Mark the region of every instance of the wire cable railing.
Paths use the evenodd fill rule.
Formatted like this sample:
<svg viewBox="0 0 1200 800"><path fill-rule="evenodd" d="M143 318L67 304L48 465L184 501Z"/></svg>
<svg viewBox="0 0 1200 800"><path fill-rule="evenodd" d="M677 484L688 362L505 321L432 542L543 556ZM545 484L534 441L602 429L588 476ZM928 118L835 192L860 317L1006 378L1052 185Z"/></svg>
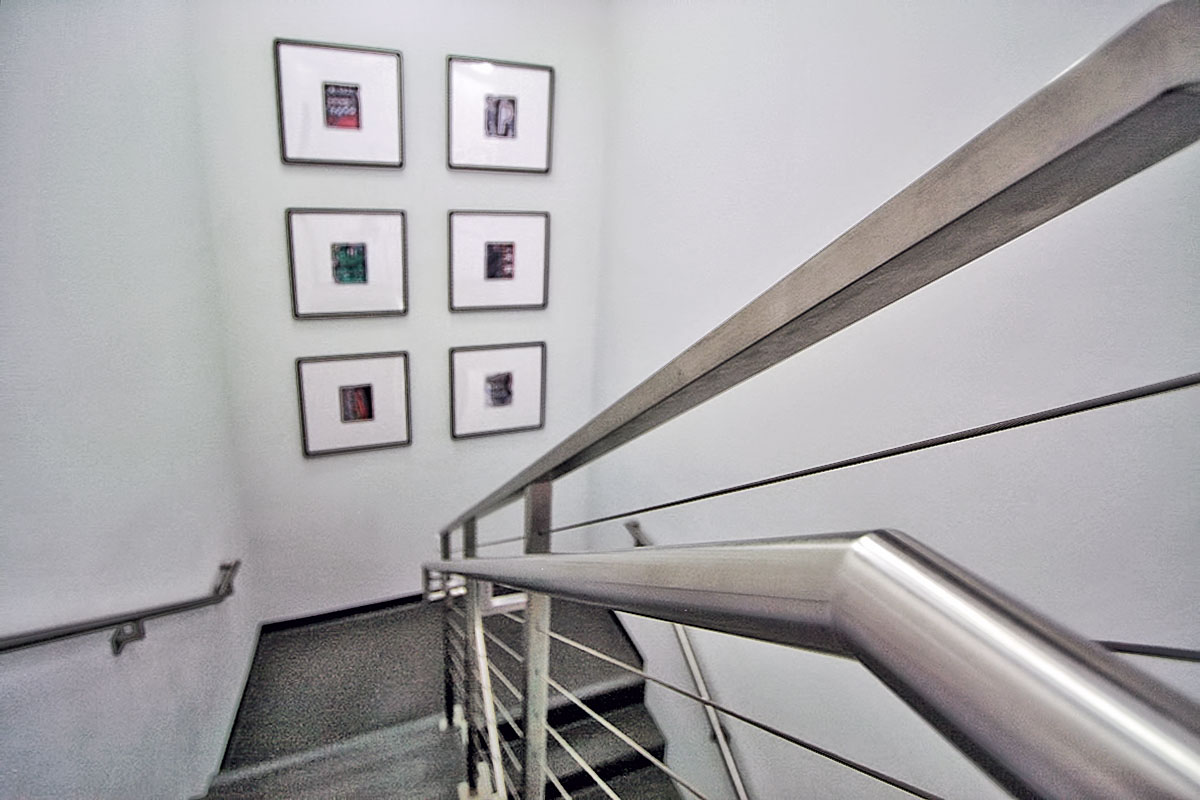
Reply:
<svg viewBox="0 0 1200 800"><path fill-rule="evenodd" d="M550 533L562 533L756 489L928 450L1066 417L1185 389L1200 386L1200 371L1179 377L991 423L961 430L823 464L664 502L657 503L550 528ZM519 541L521 537L511 537L478 545L482 547Z"/></svg>
<svg viewBox="0 0 1200 800"><path fill-rule="evenodd" d="M599 660L621 669L641 679L659 686L754 728L877 781L924 800L942 800L939 796L893 776L795 736L768 724L650 674L642 669L609 655L558 632L550 631L549 637ZM508 615L515 621L525 625L525 621L514 615Z"/></svg>
<svg viewBox="0 0 1200 800"><path fill-rule="evenodd" d="M550 555L552 535L979 438L1196 386L1198 373L732 486L555 527L551 522L553 482L1112 187L1200 139L1200 1L1176 0L1151 11L1014 109L542 456L454 519L440 531L440 560L425 565L430 598L438 594L431 577L440 574L447 604L455 602L449 576L467 576L467 656L463 665L468 726L487 725L468 738L468 761L487 752L495 765L501 758L486 699L471 700L489 666L473 667L488 638L478 635L484 587L495 581L527 592L521 721L525 735L520 800L543 800L547 740L555 741L609 797L617 797L565 738L546 722L549 648L551 595L689 625L859 660L1004 788L1022 797L1194 797L1200 795L1200 706L1080 637L1071 634L902 534L888 531L686 548L647 548L629 552ZM522 498L526 509L523 535L478 543L478 519ZM1111 651L1195 661L1197 650L1106 641ZM479 547L520 543L524 557L480 560ZM754 724L709 698L672 688L733 719ZM495 767L500 796L513 778ZM790 737L813 753L822 748ZM461 530L461 551L451 544Z"/></svg>

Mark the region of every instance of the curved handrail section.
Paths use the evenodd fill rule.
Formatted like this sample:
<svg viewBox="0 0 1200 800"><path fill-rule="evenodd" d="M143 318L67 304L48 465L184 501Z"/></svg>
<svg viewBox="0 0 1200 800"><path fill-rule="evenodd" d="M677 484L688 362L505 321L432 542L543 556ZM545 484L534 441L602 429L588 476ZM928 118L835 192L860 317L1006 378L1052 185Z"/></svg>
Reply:
<svg viewBox="0 0 1200 800"><path fill-rule="evenodd" d="M1200 139L1200 1L1175 0L1149 12L959 149L537 460L447 525L447 532L519 498L525 487L566 474L1021 235Z"/></svg>
<svg viewBox="0 0 1200 800"><path fill-rule="evenodd" d="M428 562L426 568L685 624L858 659L987 773L1017 796L1076 798L1195 798L1200 796L1200 706L1035 612L901 532L881 531L697 546L640 548L631 551Z"/></svg>

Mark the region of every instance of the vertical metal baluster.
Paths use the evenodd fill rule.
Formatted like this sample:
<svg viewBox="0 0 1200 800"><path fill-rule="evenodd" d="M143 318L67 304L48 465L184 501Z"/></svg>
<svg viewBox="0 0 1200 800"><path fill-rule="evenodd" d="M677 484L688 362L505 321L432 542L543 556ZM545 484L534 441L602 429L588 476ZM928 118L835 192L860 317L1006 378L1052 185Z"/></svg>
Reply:
<svg viewBox="0 0 1200 800"><path fill-rule="evenodd" d="M547 595L529 592L526 612L525 639L525 653L526 683L524 697L525 753L523 800L544 800L546 757L548 678L550 614L550 599ZM548 481L531 484L525 491L525 532L524 549L526 553L550 553L550 540L552 487Z"/></svg>
<svg viewBox="0 0 1200 800"><path fill-rule="evenodd" d="M468 589L468 604L467 635L464 645L464 687L463 710L467 733L467 782L471 798L478 796L478 747L476 733L476 697L478 679L475 673L475 661L474 642L471 634L470 593ZM475 517L464 521L463 530L463 558L472 558L476 556L477 530Z"/></svg>
<svg viewBox="0 0 1200 800"><path fill-rule="evenodd" d="M486 736L487 753L495 791L491 796L498 800L507 800L507 791L502 763L492 687L483 624L483 609L491 594L491 583L471 579L468 583L468 635L471 640L471 648L474 655L474 667L478 672L477 682L479 693L479 710L482 714L483 726Z"/></svg>
<svg viewBox="0 0 1200 800"><path fill-rule="evenodd" d="M454 725L454 707L455 703L454 684L451 662L451 650L450 637L452 633L449 623L451 611L450 574L442 573L443 603L442 626L443 661L444 665L444 683L443 687L444 695L444 712L446 729L449 730ZM440 557L443 562L449 561L451 554L451 531L447 530L440 533Z"/></svg>

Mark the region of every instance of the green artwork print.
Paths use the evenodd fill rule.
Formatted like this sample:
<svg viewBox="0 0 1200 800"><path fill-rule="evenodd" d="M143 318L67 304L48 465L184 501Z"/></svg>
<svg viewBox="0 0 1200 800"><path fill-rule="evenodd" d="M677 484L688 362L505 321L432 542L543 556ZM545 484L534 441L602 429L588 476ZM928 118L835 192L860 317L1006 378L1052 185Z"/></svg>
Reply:
<svg viewBox="0 0 1200 800"><path fill-rule="evenodd" d="M367 284L366 248L365 243L333 243L331 246L333 279L336 284Z"/></svg>

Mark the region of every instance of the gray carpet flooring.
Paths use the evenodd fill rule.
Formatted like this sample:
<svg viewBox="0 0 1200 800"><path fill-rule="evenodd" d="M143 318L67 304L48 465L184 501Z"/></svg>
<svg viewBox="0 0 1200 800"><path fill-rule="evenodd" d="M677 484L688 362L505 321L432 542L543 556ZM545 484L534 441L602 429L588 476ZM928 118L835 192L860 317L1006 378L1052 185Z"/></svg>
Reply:
<svg viewBox="0 0 1200 800"><path fill-rule="evenodd" d="M464 776L464 755L458 732L440 732L436 716L353 737L332 745L234 771L223 772L211 787L206 800L381 800L458 800L457 785Z"/></svg>

